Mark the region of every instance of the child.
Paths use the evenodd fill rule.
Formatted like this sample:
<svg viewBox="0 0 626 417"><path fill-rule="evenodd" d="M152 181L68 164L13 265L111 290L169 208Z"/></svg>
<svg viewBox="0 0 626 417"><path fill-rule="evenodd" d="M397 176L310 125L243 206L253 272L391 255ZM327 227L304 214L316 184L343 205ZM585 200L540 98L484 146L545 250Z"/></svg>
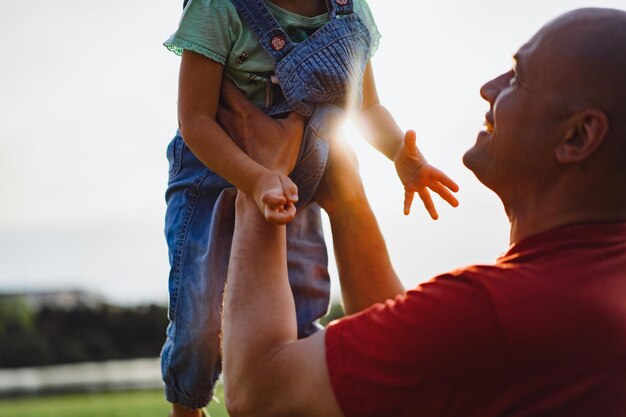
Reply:
<svg viewBox="0 0 626 417"><path fill-rule="evenodd" d="M405 187L405 214L409 210L413 193L419 192L432 217L437 218L426 185L453 205L457 203L447 189L456 190L456 184L426 162L415 146L415 136L411 131L403 145L403 134L385 108L379 104L369 60L377 47L379 35L365 0L272 0L191 0L185 8L178 30L164 45L182 56L179 85L179 131L168 147L169 179L167 194L166 232L170 261L170 323L162 353L162 369L168 401L188 409L197 409L207 404L221 369L219 354L220 311L233 231L235 187L252 196L269 221L283 224L292 220L287 207L297 202L298 213L287 226L289 276L296 305L299 337L306 337L317 330L316 322L327 310L329 294L326 250L321 229L319 207L310 201L324 171L328 149L328 139L347 108L361 108L365 134L375 147L393 161ZM246 96L271 115L280 116L292 111L309 117L298 162L290 177L298 188L298 196L280 195L282 181L290 181L266 169L248 157L214 120L223 76L227 76Z"/></svg>

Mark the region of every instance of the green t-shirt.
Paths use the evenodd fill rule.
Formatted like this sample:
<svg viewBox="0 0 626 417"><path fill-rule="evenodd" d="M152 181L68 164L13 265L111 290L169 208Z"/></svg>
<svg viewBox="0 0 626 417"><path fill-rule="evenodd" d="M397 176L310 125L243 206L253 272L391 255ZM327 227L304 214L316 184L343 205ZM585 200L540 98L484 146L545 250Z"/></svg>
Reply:
<svg viewBox="0 0 626 417"><path fill-rule="evenodd" d="M251 28L241 20L235 7L230 0L191 0L184 9L178 29L164 44L170 50L181 56L183 49L194 51L218 62L225 66L225 73L258 107L268 107L272 104L273 92L276 87L271 81L271 75L274 71L274 63L270 55L263 49ZM277 21L293 42L300 42L329 21L329 13L313 17L302 16L283 9L266 0L266 5ZM371 35L370 58L374 53L379 43L380 35L366 0L354 0L354 10L367 26Z"/></svg>

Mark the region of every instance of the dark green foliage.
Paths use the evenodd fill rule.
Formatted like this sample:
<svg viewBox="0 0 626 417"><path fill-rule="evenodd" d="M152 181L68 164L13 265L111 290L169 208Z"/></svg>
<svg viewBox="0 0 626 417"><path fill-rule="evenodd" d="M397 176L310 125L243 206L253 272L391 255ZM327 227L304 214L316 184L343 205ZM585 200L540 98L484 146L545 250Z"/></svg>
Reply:
<svg viewBox="0 0 626 417"><path fill-rule="evenodd" d="M0 368L5 368L120 359L158 356L165 337L165 331L167 324L167 311L166 307L152 305L139 307L117 307L105 305L96 308L82 307L71 309L63 309L47 307L33 311L19 298L1 297L0 302Z"/></svg>
<svg viewBox="0 0 626 417"><path fill-rule="evenodd" d="M34 311L19 297L0 297L0 368L8 368L123 359L158 356L165 338L165 331L167 324L167 307L154 305L135 307L122 307L107 305L95 307L80 306L73 309L46 307ZM339 303L333 303L327 316L320 321L324 325L344 315L342 307Z"/></svg>
<svg viewBox="0 0 626 417"><path fill-rule="evenodd" d="M341 318L345 315L342 305L338 301L333 301L328 312L326 316L321 319L320 322L323 326L327 326L331 321Z"/></svg>

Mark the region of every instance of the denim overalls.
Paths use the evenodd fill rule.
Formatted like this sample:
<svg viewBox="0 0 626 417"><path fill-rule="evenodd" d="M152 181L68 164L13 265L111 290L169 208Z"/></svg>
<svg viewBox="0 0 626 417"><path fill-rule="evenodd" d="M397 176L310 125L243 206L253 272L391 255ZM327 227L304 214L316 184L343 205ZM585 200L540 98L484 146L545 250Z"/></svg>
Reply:
<svg viewBox="0 0 626 417"><path fill-rule="evenodd" d="M293 44L261 0L231 0L242 18L253 30L263 46L276 62L275 74L285 98L283 102L265 110L270 116L295 111L310 118L306 127L298 161L290 176L298 187L299 197L297 216L287 227L287 255L289 279L295 302L299 337L306 337L318 330L317 320L326 313L329 301L330 286L327 268L327 254L322 229L319 205L310 202L325 170L328 154L328 139L344 114L343 107L350 98L360 104L363 71L369 56L370 34L359 17L352 13L352 0L327 0L330 21L301 43ZM236 191L229 183L200 162L185 144L178 132L168 147L169 175L166 203L165 232L169 250L170 271L169 282L169 324L162 352L162 372L168 401L193 409L205 406L211 398L214 384L221 372L220 348L221 308L234 227L234 207Z"/></svg>

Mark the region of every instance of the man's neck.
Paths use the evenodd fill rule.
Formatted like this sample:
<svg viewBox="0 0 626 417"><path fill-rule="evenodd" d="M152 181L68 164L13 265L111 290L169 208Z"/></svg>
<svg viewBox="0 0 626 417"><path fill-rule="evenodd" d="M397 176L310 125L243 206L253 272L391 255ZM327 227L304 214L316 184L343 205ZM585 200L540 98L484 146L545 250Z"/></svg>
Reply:
<svg viewBox="0 0 626 417"><path fill-rule="evenodd" d="M619 180L601 182L592 180L583 175L576 176L564 176L557 180L550 183L546 181L542 189L536 188L510 197L504 205L511 224L510 239L511 245L529 236L562 226L570 224L593 223L614 223L626 221L626 195Z"/></svg>
<svg viewBox="0 0 626 417"><path fill-rule="evenodd" d="M587 207L571 208L556 211L552 213L542 212L535 215L528 216L522 215L509 215L511 224L510 239L511 244L518 242L530 236L562 226L571 224L594 223L611 223L626 222L626 207L609 208Z"/></svg>

